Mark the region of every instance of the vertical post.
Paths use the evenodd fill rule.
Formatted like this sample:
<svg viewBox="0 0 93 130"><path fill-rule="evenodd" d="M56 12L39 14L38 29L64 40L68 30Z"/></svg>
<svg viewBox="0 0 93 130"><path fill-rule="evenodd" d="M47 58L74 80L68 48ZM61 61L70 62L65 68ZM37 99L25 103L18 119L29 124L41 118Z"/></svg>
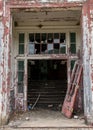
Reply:
<svg viewBox="0 0 93 130"><path fill-rule="evenodd" d="M25 55L24 68L24 110L27 110L27 62L28 48L28 41L27 43L28 39L28 33L25 33Z"/></svg>
<svg viewBox="0 0 93 130"><path fill-rule="evenodd" d="M9 117L10 105L9 99L10 89L10 76L11 74L10 75L11 70L10 72L11 66L11 60L10 62L11 56L11 51L10 47L11 41L11 22L10 18L11 20L10 10L8 6L6 4L5 0L1 0L0 3L0 8L2 3L2 14L0 24L0 41L1 39L0 46L0 124L4 124L7 123Z"/></svg>
<svg viewBox="0 0 93 130"><path fill-rule="evenodd" d="M83 76L84 92L84 112L86 119L86 123L91 124L93 124L93 0L89 0L83 5L82 12L82 24L83 40Z"/></svg>
<svg viewBox="0 0 93 130"><path fill-rule="evenodd" d="M27 59L25 59L24 64L25 69L24 78L24 110L27 110Z"/></svg>
<svg viewBox="0 0 93 130"><path fill-rule="evenodd" d="M67 57L68 55L67 62L67 87L69 87L70 83L71 72L70 61L71 63L70 54L70 49L69 51L70 45L70 41L69 43L70 39L69 36L69 32L66 32L67 36L66 37L67 51Z"/></svg>

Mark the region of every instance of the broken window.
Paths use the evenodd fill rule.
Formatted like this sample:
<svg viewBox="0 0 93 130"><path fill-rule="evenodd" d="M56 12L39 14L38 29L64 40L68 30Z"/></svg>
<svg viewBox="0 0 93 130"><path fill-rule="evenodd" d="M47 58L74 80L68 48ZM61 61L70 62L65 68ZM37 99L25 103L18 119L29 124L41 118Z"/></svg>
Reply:
<svg viewBox="0 0 93 130"><path fill-rule="evenodd" d="M18 93L23 93L23 89L24 83L23 84L24 78L24 61L22 60L20 61L18 61Z"/></svg>
<svg viewBox="0 0 93 130"><path fill-rule="evenodd" d="M66 34L64 33L60 33L60 53L65 54L66 52Z"/></svg>
<svg viewBox="0 0 93 130"><path fill-rule="evenodd" d="M76 33L72 32L71 34L70 32L70 50L72 54L75 54L76 52Z"/></svg>
<svg viewBox="0 0 93 130"><path fill-rule="evenodd" d="M34 35L35 34L31 33L29 35L29 54L34 54L35 52L35 48L34 45L35 47L34 42Z"/></svg>
<svg viewBox="0 0 93 130"><path fill-rule="evenodd" d="M24 33L20 33L19 36L19 54L24 54Z"/></svg>
<svg viewBox="0 0 93 130"><path fill-rule="evenodd" d="M66 53L66 41L65 43L66 39L66 34L64 33L30 33L29 36L29 47L28 45L29 49L29 54L51 54L55 53L53 54L57 54L64 53L62 54Z"/></svg>
<svg viewBox="0 0 93 130"><path fill-rule="evenodd" d="M59 33L54 33L54 52L55 54L59 54L59 44L60 42L59 37Z"/></svg>
<svg viewBox="0 0 93 130"><path fill-rule="evenodd" d="M42 33L41 36L41 53L46 53L47 51L47 34L46 33Z"/></svg>

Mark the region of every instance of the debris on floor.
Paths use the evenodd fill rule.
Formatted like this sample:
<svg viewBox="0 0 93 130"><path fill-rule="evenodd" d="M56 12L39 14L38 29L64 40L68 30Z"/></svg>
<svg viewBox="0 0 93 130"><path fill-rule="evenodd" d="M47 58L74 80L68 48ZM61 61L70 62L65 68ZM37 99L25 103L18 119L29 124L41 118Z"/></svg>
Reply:
<svg viewBox="0 0 93 130"><path fill-rule="evenodd" d="M76 115L74 115L74 119L78 119L79 117Z"/></svg>
<svg viewBox="0 0 93 130"><path fill-rule="evenodd" d="M65 126L63 127L80 126L85 126L85 122L83 118L82 120L79 115L77 120L76 122L76 117L78 116L74 115L74 118L70 119L68 119L62 115L61 111L56 111L47 109L35 108L33 110L18 114L15 115L17 116L13 116L15 117L11 119L8 125L8 126L21 127L27 127L25 126L30 127L61 127Z"/></svg>
<svg viewBox="0 0 93 130"><path fill-rule="evenodd" d="M26 117L26 121L30 120L29 117Z"/></svg>

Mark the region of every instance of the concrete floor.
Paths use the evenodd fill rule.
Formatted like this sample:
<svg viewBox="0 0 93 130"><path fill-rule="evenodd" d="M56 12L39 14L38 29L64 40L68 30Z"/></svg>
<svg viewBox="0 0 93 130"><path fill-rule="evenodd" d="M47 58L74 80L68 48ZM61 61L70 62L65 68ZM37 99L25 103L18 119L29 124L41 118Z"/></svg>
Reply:
<svg viewBox="0 0 93 130"><path fill-rule="evenodd" d="M34 109L36 110L32 110L28 112L22 114L18 114L12 118L8 125L9 126L25 127L86 127L85 123L84 122L83 116L78 116L78 119L73 119L75 118L69 119L68 119L62 115L63 114L59 111L48 110L42 109Z"/></svg>

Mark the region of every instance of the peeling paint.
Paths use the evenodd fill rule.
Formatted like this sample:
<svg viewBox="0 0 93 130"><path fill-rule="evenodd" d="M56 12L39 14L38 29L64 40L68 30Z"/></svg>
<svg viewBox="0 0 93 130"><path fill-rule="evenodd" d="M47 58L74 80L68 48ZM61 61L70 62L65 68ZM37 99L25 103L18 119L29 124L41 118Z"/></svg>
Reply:
<svg viewBox="0 0 93 130"><path fill-rule="evenodd" d="M83 66L84 70L83 75L84 81L83 79L84 87L84 101L85 105L84 106L85 116L89 118L92 117L93 119L93 0L44 0L6 0L0 0L0 107L0 117L3 122L5 116L8 115L9 117L10 112L15 109L22 110L26 110L27 108L27 59L25 58L40 59L67 59L67 65L68 73L67 71L68 79L68 87L70 83L70 73L71 75L70 63L72 59L78 59L78 55L73 55L69 52L65 55L58 55L54 54L50 56L51 55L45 55L47 56L41 55L35 55L31 57L26 57L26 53L24 58L22 57L20 57L16 56L14 63L13 62L15 69L13 74L12 75L11 63L11 58L12 60L11 54L12 34L12 19L12 13L22 11L23 9L26 11L33 11L31 10L38 11L48 8L57 9L61 9L61 8L66 10L68 9L81 7L82 9L82 17L83 45L83 53L82 51L83 57ZM17 69L17 61L19 57L19 59L23 58L25 62L24 86L24 92L22 95L18 94L17 89L18 80ZM10 76L13 75L13 80ZM81 102L81 98L79 98L79 101ZM79 105L79 107L81 107L81 103ZM67 49L70 50L69 46ZM12 88L11 92L10 88ZM13 94L11 94L12 92L13 90ZM13 100L10 99L14 98L13 99Z"/></svg>
<svg viewBox="0 0 93 130"><path fill-rule="evenodd" d="M84 106L85 116L88 117L87 120L88 118L87 122L90 123L88 122L93 122L92 117L93 119L93 103L92 105L93 99L93 91L92 93L93 89L93 37L92 39L93 33L92 31L93 29L92 19L93 15L92 17L93 7L93 1L89 0L84 4L83 9L83 14L82 16L83 20L82 24L83 34L83 60L84 70L83 75L84 73L83 77L84 81L83 80L84 84L84 104L85 104Z"/></svg>

